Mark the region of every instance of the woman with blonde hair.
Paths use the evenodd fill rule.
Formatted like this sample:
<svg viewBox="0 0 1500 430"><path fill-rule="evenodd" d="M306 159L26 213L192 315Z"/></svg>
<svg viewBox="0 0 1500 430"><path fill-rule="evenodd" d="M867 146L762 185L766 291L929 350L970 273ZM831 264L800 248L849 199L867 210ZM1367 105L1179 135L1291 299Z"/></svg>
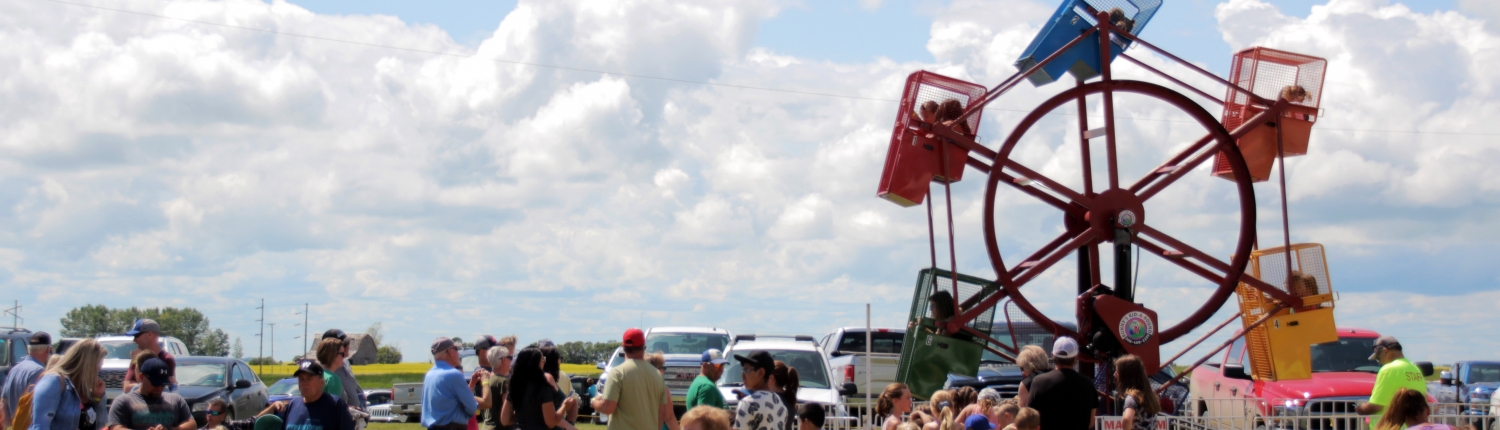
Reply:
<svg viewBox="0 0 1500 430"><path fill-rule="evenodd" d="M107 353L104 347L93 339L85 339L70 348L57 365L49 366L40 378L33 392L32 419L30 430L76 430L80 428L80 420L85 419L83 405L103 396L102 392L95 393L103 360ZM97 422L103 416L95 416L91 422ZM90 428L100 427L91 424ZM93 408L88 411L97 413Z"/></svg>
<svg viewBox="0 0 1500 430"><path fill-rule="evenodd" d="M883 430L896 430L902 423L902 416L912 410L912 399L910 395L909 388L905 383L890 383L876 400L876 417L884 417Z"/></svg>
<svg viewBox="0 0 1500 430"><path fill-rule="evenodd" d="M1019 407L1024 408L1028 407L1030 398L1030 386L1033 378L1050 370L1051 366L1047 353L1044 349L1036 345L1025 345L1017 355L1017 363L1024 375L1016 397Z"/></svg>

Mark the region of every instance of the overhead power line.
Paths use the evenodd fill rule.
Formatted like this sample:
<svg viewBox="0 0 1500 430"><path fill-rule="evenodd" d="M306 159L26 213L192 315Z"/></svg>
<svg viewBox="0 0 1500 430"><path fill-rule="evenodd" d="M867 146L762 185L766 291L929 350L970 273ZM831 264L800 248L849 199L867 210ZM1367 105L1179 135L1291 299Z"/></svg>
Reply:
<svg viewBox="0 0 1500 430"><path fill-rule="evenodd" d="M755 86L694 80L574 67L482 57L476 55L429 50L380 44L252 27L175 17L160 14L107 7L59 0L40 0L53 3L170 20L284 36L417 53L450 57L490 61L499 63L623 77L719 87L858 100L898 103L900 100ZM1392 130L1350 129L1319 127L1314 130L1358 132L1470 136L1500 136L1500 133L1482 133ZM1196 121L1158 118L1116 117L1122 120L1191 123ZM988 105L985 109L1025 113L1031 110L1004 108ZM1078 116L1077 114L1065 112L1051 112L1046 115ZM1102 118L1102 114L1089 116Z"/></svg>

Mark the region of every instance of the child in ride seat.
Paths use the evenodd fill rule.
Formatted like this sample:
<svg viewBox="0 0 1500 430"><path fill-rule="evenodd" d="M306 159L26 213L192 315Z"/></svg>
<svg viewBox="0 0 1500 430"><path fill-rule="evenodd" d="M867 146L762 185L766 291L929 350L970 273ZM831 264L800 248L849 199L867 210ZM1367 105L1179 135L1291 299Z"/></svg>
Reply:
<svg viewBox="0 0 1500 430"><path fill-rule="evenodd" d="M1306 100L1308 93L1306 89L1298 84L1284 87L1280 93L1280 97L1294 103L1300 103Z"/></svg>
<svg viewBox="0 0 1500 430"><path fill-rule="evenodd" d="M1134 21L1126 17L1122 9L1117 7L1111 9L1108 11L1111 24L1120 29L1122 32L1129 33L1133 28Z"/></svg>
<svg viewBox="0 0 1500 430"><path fill-rule="evenodd" d="M913 119L930 124L936 123L936 117L939 106L937 102L931 101L930 100L923 103L919 106L919 111L913 115Z"/></svg>
<svg viewBox="0 0 1500 430"><path fill-rule="evenodd" d="M949 98L943 101L937 110L936 121L946 126L953 126L955 120L963 114L964 107L962 103L956 99ZM965 135L972 136L972 131L966 122L961 122L957 124L958 126L958 131Z"/></svg>

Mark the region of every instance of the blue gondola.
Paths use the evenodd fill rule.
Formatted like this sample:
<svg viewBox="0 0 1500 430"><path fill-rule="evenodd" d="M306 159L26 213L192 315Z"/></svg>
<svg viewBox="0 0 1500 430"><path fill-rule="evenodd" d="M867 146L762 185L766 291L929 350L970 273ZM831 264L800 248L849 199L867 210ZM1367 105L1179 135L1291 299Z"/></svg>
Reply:
<svg viewBox="0 0 1500 430"><path fill-rule="evenodd" d="M1116 24L1133 35L1138 35L1161 5L1161 0L1065 0L1015 64L1022 71L1029 70L1096 24L1094 11L1110 11L1118 9L1126 20L1124 25ZM1092 35L1078 43L1028 78L1036 86L1046 85L1060 78L1065 71L1081 80L1087 80L1100 74L1099 38ZM1130 44L1130 40L1122 37L1112 36L1114 45L1111 49L1111 61Z"/></svg>

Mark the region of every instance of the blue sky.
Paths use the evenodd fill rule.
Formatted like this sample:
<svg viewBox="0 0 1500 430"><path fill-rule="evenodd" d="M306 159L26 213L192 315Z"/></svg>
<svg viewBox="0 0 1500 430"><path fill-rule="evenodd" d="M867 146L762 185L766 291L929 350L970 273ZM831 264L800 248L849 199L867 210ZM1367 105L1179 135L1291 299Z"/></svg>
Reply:
<svg viewBox="0 0 1500 430"><path fill-rule="evenodd" d="M27 308L28 325L53 330L62 311L84 304L195 306L252 346L259 297L280 329L278 358L289 358L301 303L312 303L314 330L335 326L354 331L381 321L413 360L432 336L517 333L523 338L604 340L630 325L722 325L738 331L815 333L863 321L863 302L874 302L877 324L900 325L915 272L927 259L924 215L872 197L889 133L890 103L605 76L484 61L491 58L727 84L889 99L913 69L933 70L990 85L1003 79L1052 2L748 2L723 6L621 1L614 10L567 3L334 1L280 3L141 0L110 6L144 13L426 51L474 54L471 59L291 37L46 3L1 5L0 35L25 42L0 50L0 63L16 82L0 91L0 117L0 204L11 209L0 235L0 280ZM1233 49L1253 43L1329 57L1329 91L1310 155L1291 160L1293 240L1325 242L1341 299L1339 321L1424 340L1441 360L1500 352L1500 340L1452 346L1442 332L1491 327L1500 279L1492 269L1500 155L1484 119L1500 113L1495 62L1498 9L1476 2L1409 2L1408 11L1377 0L1339 0L1318 14L1308 1L1167 1L1142 37L1221 74ZM1221 252L1227 203L1207 174L1169 201L1184 233ZM1206 292L1159 261L1147 260L1141 271L1144 301L1170 319L1184 316ZM954 186L959 268L983 276L990 270L979 238L980 180ZM1027 111L1061 86L1021 86L987 113L981 136L993 145ZM1177 141L1199 132L1172 122L1135 122L1124 133L1148 144L1127 167L1149 169ZM1036 208L1006 201L1006 253L1034 246L1057 221ZM1036 145L1022 154L1049 174L1072 174L1066 147ZM1275 186L1256 185L1262 238L1281 237ZM1041 280L1036 299L1052 313L1067 309L1066 271ZM1120 106L1134 118L1170 118L1175 113L1138 100ZM1041 144L1067 138L1059 118L1038 132ZM1368 130L1418 130L1472 134L1401 134Z"/></svg>

